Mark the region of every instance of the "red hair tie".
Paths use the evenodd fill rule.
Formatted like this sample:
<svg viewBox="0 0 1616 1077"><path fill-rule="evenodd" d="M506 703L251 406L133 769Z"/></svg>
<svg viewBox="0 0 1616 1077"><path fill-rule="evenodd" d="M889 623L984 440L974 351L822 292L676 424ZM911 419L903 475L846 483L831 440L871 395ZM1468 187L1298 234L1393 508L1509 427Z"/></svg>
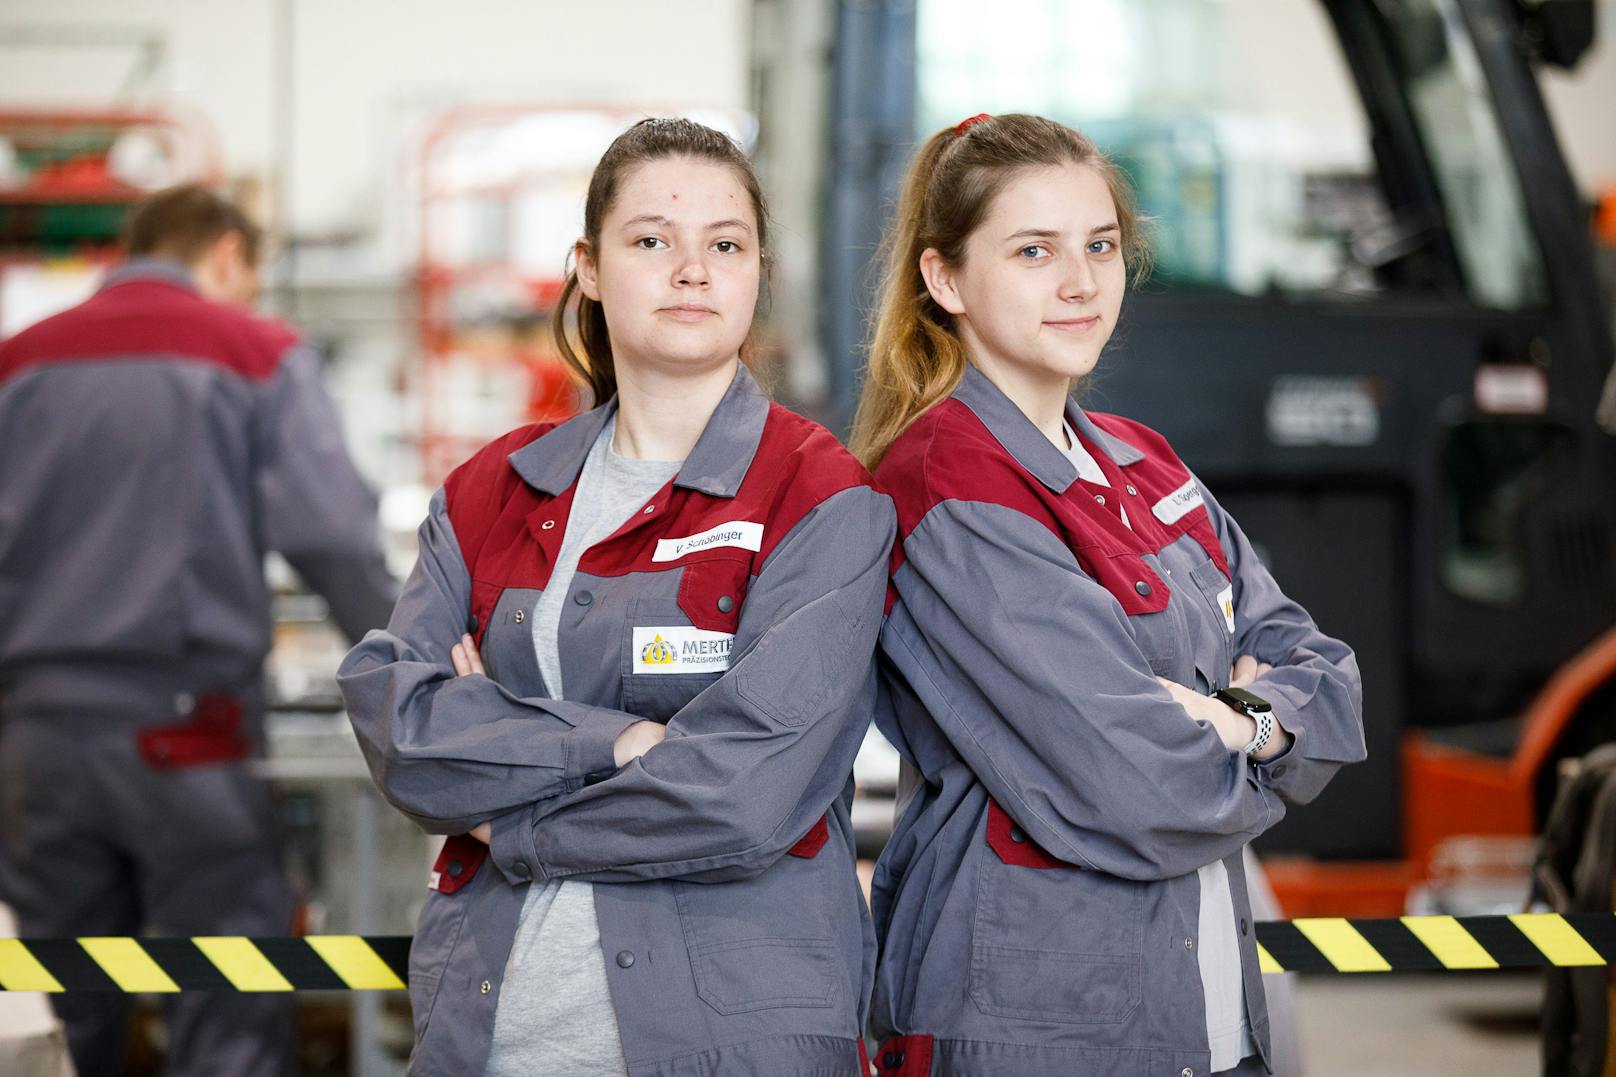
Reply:
<svg viewBox="0 0 1616 1077"><path fill-rule="evenodd" d="M956 137L963 136L970 127L975 124L992 118L991 114L986 113L982 113L971 117L959 123L955 128Z"/></svg>

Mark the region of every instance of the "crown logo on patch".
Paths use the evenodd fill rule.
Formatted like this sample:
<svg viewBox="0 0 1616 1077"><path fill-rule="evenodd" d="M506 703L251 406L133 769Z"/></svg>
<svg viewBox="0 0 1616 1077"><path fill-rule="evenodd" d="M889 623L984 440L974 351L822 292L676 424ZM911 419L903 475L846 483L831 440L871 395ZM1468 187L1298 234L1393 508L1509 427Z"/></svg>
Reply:
<svg viewBox="0 0 1616 1077"><path fill-rule="evenodd" d="M677 655L673 647L658 634L642 650L640 656L641 662L648 665L669 665L677 662Z"/></svg>

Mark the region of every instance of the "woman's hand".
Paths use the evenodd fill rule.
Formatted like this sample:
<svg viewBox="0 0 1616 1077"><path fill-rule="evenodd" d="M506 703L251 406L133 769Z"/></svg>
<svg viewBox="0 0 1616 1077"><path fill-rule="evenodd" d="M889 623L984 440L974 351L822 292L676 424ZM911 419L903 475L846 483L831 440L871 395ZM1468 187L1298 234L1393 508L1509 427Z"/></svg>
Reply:
<svg viewBox="0 0 1616 1077"><path fill-rule="evenodd" d="M451 649L451 658L457 676L465 676L473 674L487 675L473 638L470 634L464 634L460 642Z"/></svg>
<svg viewBox="0 0 1616 1077"><path fill-rule="evenodd" d="M1273 669L1271 664L1260 662L1251 655L1241 655L1234 664L1231 671L1230 687L1245 687L1260 677Z"/></svg>
<svg viewBox="0 0 1616 1077"><path fill-rule="evenodd" d="M1157 677L1176 701L1180 703L1193 720L1206 722L1218 732L1221 741L1231 750L1240 751L1255 737L1257 724L1254 719L1222 702L1214 696L1205 696L1194 690L1166 679ZM1270 664L1261 662L1250 655L1240 655L1231 669L1230 687L1245 687L1274 668ZM1286 751L1292 742L1291 736L1276 719L1274 731L1265 745L1256 754L1257 760L1266 761Z"/></svg>
<svg viewBox="0 0 1616 1077"><path fill-rule="evenodd" d="M1256 735L1256 721L1212 696L1205 696L1193 689L1163 678L1158 679L1189 715L1192 720L1205 722L1213 727L1226 747L1236 751L1243 749Z"/></svg>
<svg viewBox="0 0 1616 1077"><path fill-rule="evenodd" d="M662 742L666 737L666 727L658 722L640 720L623 729L614 742L614 760L617 766L622 767L632 760L645 754L649 749Z"/></svg>

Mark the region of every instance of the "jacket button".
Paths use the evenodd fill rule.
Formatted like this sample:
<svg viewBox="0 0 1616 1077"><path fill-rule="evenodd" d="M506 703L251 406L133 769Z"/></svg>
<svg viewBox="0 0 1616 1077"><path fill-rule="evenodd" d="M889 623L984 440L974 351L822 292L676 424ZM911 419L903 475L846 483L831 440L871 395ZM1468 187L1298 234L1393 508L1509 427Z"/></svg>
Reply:
<svg viewBox="0 0 1616 1077"><path fill-rule="evenodd" d="M1239 922L1239 927L1241 935L1244 936L1249 934L1249 924L1246 918L1242 918Z"/></svg>
<svg viewBox="0 0 1616 1077"><path fill-rule="evenodd" d="M890 1051L885 1053L882 1060L883 1066L888 1069L895 1069L902 1066L905 1060L905 1055L903 1051Z"/></svg>
<svg viewBox="0 0 1616 1077"><path fill-rule="evenodd" d="M635 962L635 955L630 951L625 950L620 952L616 956L616 962L619 967L626 969L632 967Z"/></svg>
<svg viewBox="0 0 1616 1077"><path fill-rule="evenodd" d="M490 993L492 989L491 981L485 980L481 982L480 989L481 994L486 995Z"/></svg>
<svg viewBox="0 0 1616 1077"><path fill-rule="evenodd" d="M648 515L654 513L656 505L652 504L646 506L643 513Z"/></svg>
<svg viewBox="0 0 1616 1077"><path fill-rule="evenodd" d="M717 601L717 608L722 613L728 613L732 611L734 607L734 602L732 597L728 595L721 595Z"/></svg>
<svg viewBox="0 0 1616 1077"><path fill-rule="evenodd" d="M525 862L518 862L513 865L513 870L516 875L525 878L529 877L530 873L529 865Z"/></svg>
<svg viewBox="0 0 1616 1077"><path fill-rule="evenodd" d="M1128 493L1133 496L1137 496L1137 489L1132 485L1130 484L1125 487Z"/></svg>
<svg viewBox="0 0 1616 1077"><path fill-rule="evenodd" d="M1152 594L1152 587L1145 581L1141 580L1136 582L1134 588L1139 595L1147 597Z"/></svg>
<svg viewBox="0 0 1616 1077"><path fill-rule="evenodd" d="M1103 506L1106 504L1105 499L1103 495L1096 494L1095 499L1097 503Z"/></svg>
<svg viewBox="0 0 1616 1077"><path fill-rule="evenodd" d="M1194 951L1194 938L1187 936L1184 941L1184 946L1187 951Z"/></svg>
<svg viewBox="0 0 1616 1077"><path fill-rule="evenodd" d="M453 860L447 866L447 874L452 878L457 878L464 872L464 866L462 862L458 860Z"/></svg>
<svg viewBox="0 0 1616 1077"><path fill-rule="evenodd" d="M1025 843L1026 839L1026 835L1019 826L1013 826L1010 832L1010 837L1013 842L1019 844Z"/></svg>
<svg viewBox="0 0 1616 1077"><path fill-rule="evenodd" d="M1282 764L1275 767L1272 772L1273 777L1276 778L1282 777L1288 768Z"/></svg>
<svg viewBox="0 0 1616 1077"><path fill-rule="evenodd" d="M466 624L466 629L467 633L474 634L478 631L480 624L479 619L475 615L468 617Z"/></svg>
<svg viewBox="0 0 1616 1077"><path fill-rule="evenodd" d="M522 624L525 620L525 612L522 610L516 610L513 615L513 619L516 624Z"/></svg>
<svg viewBox="0 0 1616 1077"><path fill-rule="evenodd" d="M553 518L545 521L541 524L541 530L551 530L556 526L556 522Z"/></svg>
<svg viewBox="0 0 1616 1077"><path fill-rule="evenodd" d="M588 590L580 590L574 597L575 602L581 606L587 606L591 604L593 600L592 592Z"/></svg>
<svg viewBox="0 0 1616 1077"><path fill-rule="evenodd" d="M1186 1067L1181 1070L1180 1077L1194 1077L1193 1071L1190 1067Z"/></svg>

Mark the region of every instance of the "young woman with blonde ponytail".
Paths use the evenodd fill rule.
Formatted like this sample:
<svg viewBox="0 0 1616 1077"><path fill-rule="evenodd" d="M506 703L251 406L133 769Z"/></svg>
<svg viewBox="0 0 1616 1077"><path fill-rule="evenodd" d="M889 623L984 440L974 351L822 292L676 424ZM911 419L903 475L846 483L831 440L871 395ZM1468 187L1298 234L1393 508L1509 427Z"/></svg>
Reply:
<svg viewBox="0 0 1616 1077"><path fill-rule="evenodd" d="M409 958L416 1041L411 1073L466 1075L792 1075L860 1073L874 954L873 930L858 886L850 821L851 768L876 700L874 651L895 524L891 502L826 430L768 401L742 363L767 262L767 215L753 166L728 136L684 119L648 119L617 138L594 171L562 308L576 307L577 339L562 324L558 343L592 393L592 409L566 422L525 427L496 440L449 476L420 532L421 557L385 632L374 632L345 659L339 677L366 762L389 800L429 832L447 835Z"/></svg>
<svg viewBox="0 0 1616 1077"><path fill-rule="evenodd" d="M890 704L876 719L906 761L899 821L875 872L873 906L882 947L872 1018L883 1076L1268 1073L1269 1030L1240 852L1294 804L1312 799L1340 766L1363 758L1360 684L1354 656L1283 595L1237 526L1158 434L1134 420L1083 410L1072 394L1096 365L1147 257L1134 197L1123 175L1083 134L1039 116L978 116L931 136L911 164L888 240L889 262L852 446L898 505L899 538L881 647Z"/></svg>

